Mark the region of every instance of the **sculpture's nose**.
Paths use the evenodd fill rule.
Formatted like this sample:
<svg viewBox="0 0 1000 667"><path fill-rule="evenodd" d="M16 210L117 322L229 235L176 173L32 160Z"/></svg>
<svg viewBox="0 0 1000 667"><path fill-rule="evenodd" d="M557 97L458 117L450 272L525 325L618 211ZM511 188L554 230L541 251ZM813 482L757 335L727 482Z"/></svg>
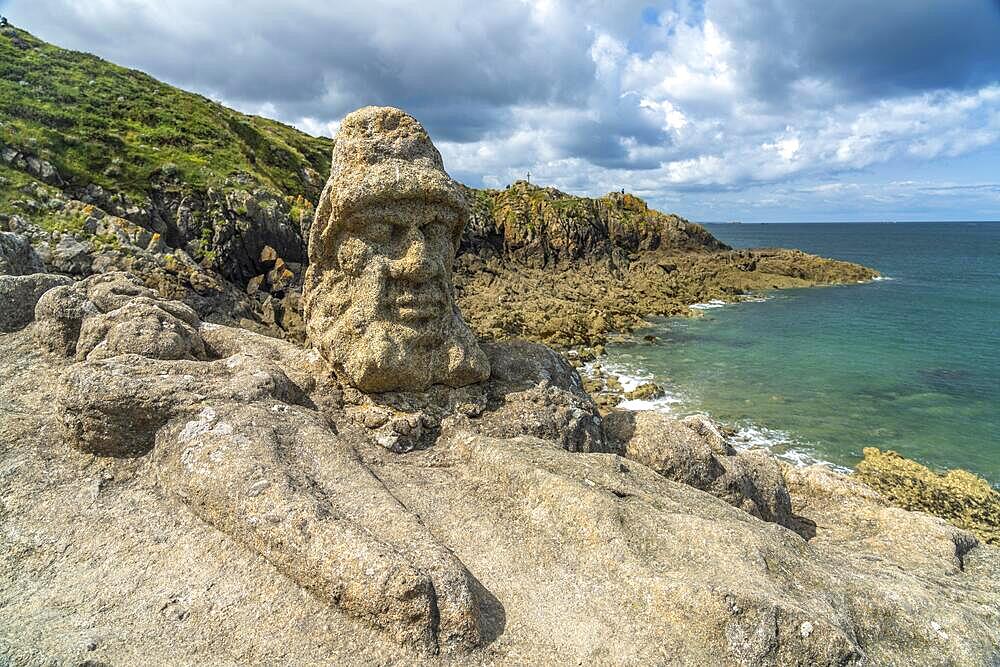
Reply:
<svg viewBox="0 0 1000 667"><path fill-rule="evenodd" d="M405 249L402 255L390 264L390 271L393 278L400 279L416 283L428 281L436 275L438 268L438 264L430 254L425 237L419 229L411 228L408 233L405 242Z"/></svg>

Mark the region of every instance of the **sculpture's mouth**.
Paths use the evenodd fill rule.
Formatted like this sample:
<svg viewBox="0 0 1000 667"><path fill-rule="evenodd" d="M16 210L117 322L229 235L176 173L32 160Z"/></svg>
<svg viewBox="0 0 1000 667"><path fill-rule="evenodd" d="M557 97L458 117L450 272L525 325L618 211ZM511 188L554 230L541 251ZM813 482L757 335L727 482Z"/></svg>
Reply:
<svg viewBox="0 0 1000 667"><path fill-rule="evenodd" d="M447 304L443 293L437 289L414 289L400 286L396 289L391 301L392 306L398 313L399 318L407 321L422 320L440 317L443 313Z"/></svg>

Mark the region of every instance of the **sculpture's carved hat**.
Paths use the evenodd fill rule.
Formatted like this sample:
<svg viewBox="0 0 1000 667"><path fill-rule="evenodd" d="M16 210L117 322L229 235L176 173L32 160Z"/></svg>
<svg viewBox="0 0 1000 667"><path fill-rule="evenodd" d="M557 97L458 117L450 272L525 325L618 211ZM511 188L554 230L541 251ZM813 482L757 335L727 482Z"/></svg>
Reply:
<svg viewBox="0 0 1000 667"><path fill-rule="evenodd" d="M415 200L425 203L446 205L459 212L457 228L452 231L456 242L468 217L469 206L463 188L445 172L441 157L423 126L411 116L396 108L368 106L353 112L344 118L336 137L333 151L331 174L316 220L320 233L328 235L335 231L329 227L345 220L354 212L369 207L400 200Z"/></svg>

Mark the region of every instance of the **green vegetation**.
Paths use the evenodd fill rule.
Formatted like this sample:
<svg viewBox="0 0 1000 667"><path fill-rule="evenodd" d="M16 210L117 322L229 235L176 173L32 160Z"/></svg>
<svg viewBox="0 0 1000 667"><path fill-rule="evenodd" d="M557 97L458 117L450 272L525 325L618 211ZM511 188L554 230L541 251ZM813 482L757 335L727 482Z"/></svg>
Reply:
<svg viewBox="0 0 1000 667"><path fill-rule="evenodd" d="M551 249L561 249L566 256L585 257L616 247L632 252L657 249L676 252L685 251L700 252L721 250L727 248L703 228L678 216L651 209L643 200L631 194L614 192L599 198L573 196L550 187L540 187L524 181L517 181L506 189L475 191L473 199L473 226L492 228L501 233L508 249L532 247L538 242Z"/></svg>
<svg viewBox="0 0 1000 667"><path fill-rule="evenodd" d="M91 55L65 50L42 42L24 31L9 27L0 32L0 143L49 161L70 185L81 186L93 183L140 200L148 194L151 180L162 174L172 176L196 189L222 183L227 176L242 172L258 183L287 195L316 199L327 169L332 140L311 137L279 122L238 113L201 96L166 85L145 74L114 65Z"/></svg>

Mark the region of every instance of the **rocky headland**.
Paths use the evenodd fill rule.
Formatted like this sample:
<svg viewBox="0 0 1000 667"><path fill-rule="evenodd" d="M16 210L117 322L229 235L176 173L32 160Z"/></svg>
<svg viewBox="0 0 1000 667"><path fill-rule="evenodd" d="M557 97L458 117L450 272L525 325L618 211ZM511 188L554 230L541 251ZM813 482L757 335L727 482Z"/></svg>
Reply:
<svg viewBox="0 0 1000 667"><path fill-rule="evenodd" d="M0 144L0 564L0 661L12 664L415 664L995 664L1000 652L1000 552L994 547L995 497L964 478L941 481L889 460L848 477L823 467L791 468L760 452L736 452L711 419L600 410L559 348L592 346L654 314L689 314L689 304L758 289L869 280L873 270L788 250L731 250L690 222L649 209L639 198L620 193L589 200L520 182L500 191L471 191L451 180L423 127L400 110L365 108L346 118L336 143L240 114L86 55L65 52L10 26L0 32ZM977 492L988 510L961 514L962 492ZM916 510L943 506L947 522ZM901 494L918 476L925 490Z"/></svg>

